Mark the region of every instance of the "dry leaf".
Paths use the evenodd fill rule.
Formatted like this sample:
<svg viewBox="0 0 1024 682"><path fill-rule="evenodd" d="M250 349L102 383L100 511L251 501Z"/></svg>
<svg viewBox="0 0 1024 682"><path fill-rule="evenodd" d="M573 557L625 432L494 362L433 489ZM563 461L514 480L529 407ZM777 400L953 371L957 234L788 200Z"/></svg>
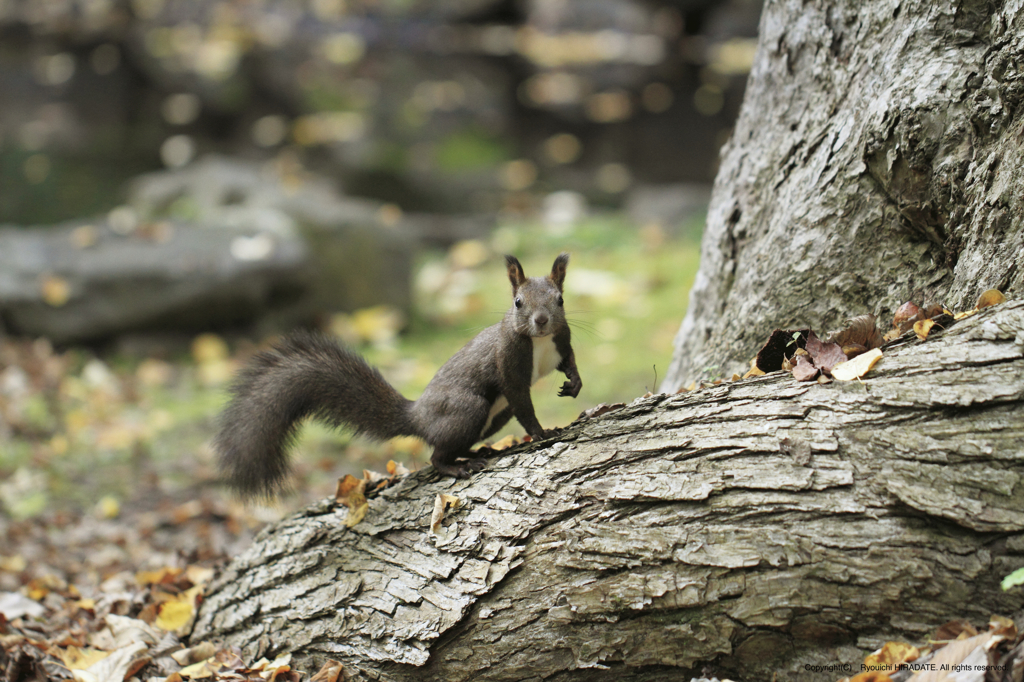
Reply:
<svg viewBox="0 0 1024 682"><path fill-rule="evenodd" d="M847 346L854 348L861 347L862 351L879 347L884 343L883 336L877 327L875 315L866 314L851 318L846 329L836 332L829 332L826 341L839 344L848 357L853 357L847 350Z"/></svg>
<svg viewBox="0 0 1024 682"><path fill-rule="evenodd" d="M335 498L337 502L350 508L365 501L363 493L365 489L366 479L356 479L352 474L346 474L343 478L338 481Z"/></svg>
<svg viewBox="0 0 1024 682"><path fill-rule="evenodd" d="M818 374L818 368L814 366L810 360L808 355L798 355L796 358L796 363L792 370L794 378L799 381L809 381L814 379Z"/></svg>
<svg viewBox="0 0 1024 682"><path fill-rule="evenodd" d="M343 667L340 662L333 660L328 660L317 673L310 678L308 682L336 682L341 678L343 671Z"/></svg>
<svg viewBox="0 0 1024 682"><path fill-rule="evenodd" d="M882 648L863 659L865 666L889 672L894 672L899 664L914 661L920 656L920 651L915 647L906 643L889 641Z"/></svg>
<svg viewBox="0 0 1024 682"><path fill-rule="evenodd" d="M1005 302L1006 298L1001 292L995 289L990 289L981 294L977 301L975 309L978 310Z"/></svg>
<svg viewBox="0 0 1024 682"><path fill-rule="evenodd" d="M943 682L949 679L948 674L953 666L960 664L965 659L977 648L985 646L993 636L989 631L963 640L958 640L950 643L937 652L929 661L933 670L919 671L910 678L911 682Z"/></svg>
<svg viewBox="0 0 1024 682"><path fill-rule="evenodd" d="M847 381L860 378L873 368L876 363L882 358L882 351L876 348L869 351L858 356L854 359L834 366L832 370L832 374L833 378L838 380Z"/></svg>
<svg viewBox="0 0 1024 682"><path fill-rule="evenodd" d="M389 460L386 467L388 474L392 476L403 476L411 472L404 464L398 463L393 460Z"/></svg>
<svg viewBox="0 0 1024 682"><path fill-rule="evenodd" d="M961 619L948 622L938 628L934 636L935 643L955 640L962 637L963 633L967 633L967 637L972 637L978 634L977 630L973 627L969 621Z"/></svg>
<svg viewBox="0 0 1024 682"><path fill-rule="evenodd" d="M119 648L103 659L95 663L83 671L84 675L75 675L78 679L91 677L97 680L124 680L129 670L135 667L133 663L139 654L147 648L146 644L137 642Z"/></svg>
<svg viewBox="0 0 1024 682"><path fill-rule="evenodd" d="M899 329L900 334L904 333L912 328L914 322L921 319L920 310L914 303L908 301L899 307L894 315L893 322L893 327Z"/></svg>
<svg viewBox="0 0 1024 682"><path fill-rule="evenodd" d="M999 615L991 615L989 623L990 631L997 636L1002 636L1012 640L1017 638L1017 629L1013 620Z"/></svg>
<svg viewBox="0 0 1024 682"><path fill-rule="evenodd" d="M759 369L762 373L767 373L781 370L783 360L788 356L792 356L796 348L804 348L810 333L810 329L790 330L775 329L771 334L766 342L758 352L751 371L755 368Z"/></svg>
<svg viewBox="0 0 1024 682"><path fill-rule="evenodd" d="M812 332L808 336L805 348L814 364L821 371L826 374L830 374L833 367L838 364L848 360L847 356L844 354L840 345L834 342L824 343Z"/></svg>
<svg viewBox="0 0 1024 682"><path fill-rule="evenodd" d="M183 599L166 602L160 606L157 618L153 624L159 629L170 632L175 632L183 629L189 625L195 613L194 605L191 599ZM183 598L188 593L183 593Z"/></svg>
<svg viewBox="0 0 1024 682"><path fill-rule="evenodd" d="M460 498L446 494L438 494L436 498L430 524L431 533L435 535L441 530L441 526L446 512L449 508L454 509L460 505Z"/></svg>
<svg viewBox="0 0 1024 682"><path fill-rule="evenodd" d="M55 653L69 670L83 670L88 668L97 662L106 658L110 655L110 652L97 650L89 648L80 648L76 646L69 646L65 649L56 651Z"/></svg>
<svg viewBox="0 0 1024 682"><path fill-rule="evenodd" d="M135 579L138 584L142 586L165 583L171 583L182 573L182 569L173 567L165 567L151 571L138 571L135 575Z"/></svg>
<svg viewBox="0 0 1024 682"><path fill-rule="evenodd" d="M913 328L915 333L920 340L925 340L927 337L931 329L935 324L934 320L930 319L926 319L922 320L919 320L914 323Z"/></svg>
<svg viewBox="0 0 1024 682"><path fill-rule="evenodd" d="M216 671L220 669L221 664L212 658L210 658L182 668L179 672L183 676L192 679L200 679L212 677Z"/></svg>
<svg viewBox="0 0 1024 682"><path fill-rule="evenodd" d="M170 654L171 658L176 661L179 665L184 666L190 665L213 657L217 652L215 645L210 642L203 642L195 646L175 652Z"/></svg>

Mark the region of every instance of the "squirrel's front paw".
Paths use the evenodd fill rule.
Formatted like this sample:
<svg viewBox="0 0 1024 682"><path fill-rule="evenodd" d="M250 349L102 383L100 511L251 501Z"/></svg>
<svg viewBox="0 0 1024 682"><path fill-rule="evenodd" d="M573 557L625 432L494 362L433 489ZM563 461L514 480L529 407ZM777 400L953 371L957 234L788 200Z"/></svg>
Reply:
<svg viewBox="0 0 1024 682"><path fill-rule="evenodd" d="M578 376L574 376L569 380L564 382L558 394L561 397L569 396L576 398L581 390L582 384L581 378Z"/></svg>

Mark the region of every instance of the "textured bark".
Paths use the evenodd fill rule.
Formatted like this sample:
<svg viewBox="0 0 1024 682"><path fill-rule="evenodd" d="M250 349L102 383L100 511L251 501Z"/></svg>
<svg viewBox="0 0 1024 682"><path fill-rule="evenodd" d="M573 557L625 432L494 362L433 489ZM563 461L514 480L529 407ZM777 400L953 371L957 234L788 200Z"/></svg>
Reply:
<svg viewBox="0 0 1024 682"><path fill-rule="evenodd" d="M1024 268L1018 267L1024 247L1024 119L1019 105L1024 94L1024 7L1019 0L767 0L762 16L760 43L735 133L723 152L705 230L700 270L663 390L673 390L698 378L706 367L728 375L744 366L773 327L836 329L849 317L867 312L888 316L905 300L943 302L952 309L969 309L983 289L999 288L1012 298L1024 296Z"/></svg>
<svg viewBox="0 0 1024 682"><path fill-rule="evenodd" d="M934 627L955 617L985 622L991 613L1013 614L1024 606L1021 594L1000 592L998 580L1024 563L1024 301L1016 300L984 311L929 339L890 350L864 381L801 384L782 372L691 392L642 398L617 411L575 423L554 442L535 444L490 461L488 469L466 481L436 478L431 468L412 474L372 501L366 519L350 530L327 501L266 530L218 579L203 605L192 641L214 637L258 655L295 651L300 665L312 667L327 657L341 660L354 680L682 680L705 667L738 680L835 680L842 672L808 672L804 665L859 664L864 653L890 638L923 639ZM428 532L433 500L442 491L462 499L436 538Z"/></svg>

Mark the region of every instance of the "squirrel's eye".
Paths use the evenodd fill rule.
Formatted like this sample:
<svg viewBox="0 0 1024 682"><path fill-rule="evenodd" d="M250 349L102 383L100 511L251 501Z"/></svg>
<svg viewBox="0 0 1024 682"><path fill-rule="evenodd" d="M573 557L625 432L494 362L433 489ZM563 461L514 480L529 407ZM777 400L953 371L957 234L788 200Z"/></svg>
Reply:
<svg viewBox="0 0 1024 682"><path fill-rule="evenodd" d="M517 309L522 307L523 303L522 299L521 297L517 297L514 302Z"/></svg>
<svg viewBox="0 0 1024 682"><path fill-rule="evenodd" d="M562 296L559 296L558 301L557 303L559 307L562 307L564 303L563 298Z"/></svg>

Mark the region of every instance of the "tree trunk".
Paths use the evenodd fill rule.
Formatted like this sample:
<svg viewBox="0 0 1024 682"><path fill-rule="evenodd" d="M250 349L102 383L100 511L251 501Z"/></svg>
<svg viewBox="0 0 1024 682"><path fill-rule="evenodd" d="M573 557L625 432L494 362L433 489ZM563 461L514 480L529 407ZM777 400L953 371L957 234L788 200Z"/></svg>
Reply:
<svg viewBox="0 0 1024 682"><path fill-rule="evenodd" d="M663 390L672 391L701 377L706 367L727 375L741 370L773 328L838 329L846 318L868 312L890 316L903 301L943 302L951 309L969 309L983 290L996 287L1013 299L1024 295L1024 269L1019 266L1024 247L1024 123L1019 106L1024 92L1024 8L1018 0L767 0L762 17L759 47L736 129L723 154L707 218L700 268Z"/></svg>
<svg viewBox="0 0 1024 682"><path fill-rule="evenodd" d="M373 500L364 520L348 530L341 512L326 501L268 530L219 577L203 605L192 641L216 637L256 655L295 652L300 665L312 668L328 657L342 661L352 680L680 680L709 666L712 672L740 680L836 680L843 671L809 672L804 666L849 664L855 673L865 653L891 638L923 639L938 625L956 617L985 622L992 613L1012 614L1024 606L1020 592L1002 593L997 582L1024 562L1024 301L1014 301L984 310L927 339L889 351L863 381L802 384L783 372L679 394L649 396L603 416L577 421L556 440L516 449L467 481L440 479L428 468L408 476ZM429 532L431 509L439 492L462 500L435 537Z"/></svg>

